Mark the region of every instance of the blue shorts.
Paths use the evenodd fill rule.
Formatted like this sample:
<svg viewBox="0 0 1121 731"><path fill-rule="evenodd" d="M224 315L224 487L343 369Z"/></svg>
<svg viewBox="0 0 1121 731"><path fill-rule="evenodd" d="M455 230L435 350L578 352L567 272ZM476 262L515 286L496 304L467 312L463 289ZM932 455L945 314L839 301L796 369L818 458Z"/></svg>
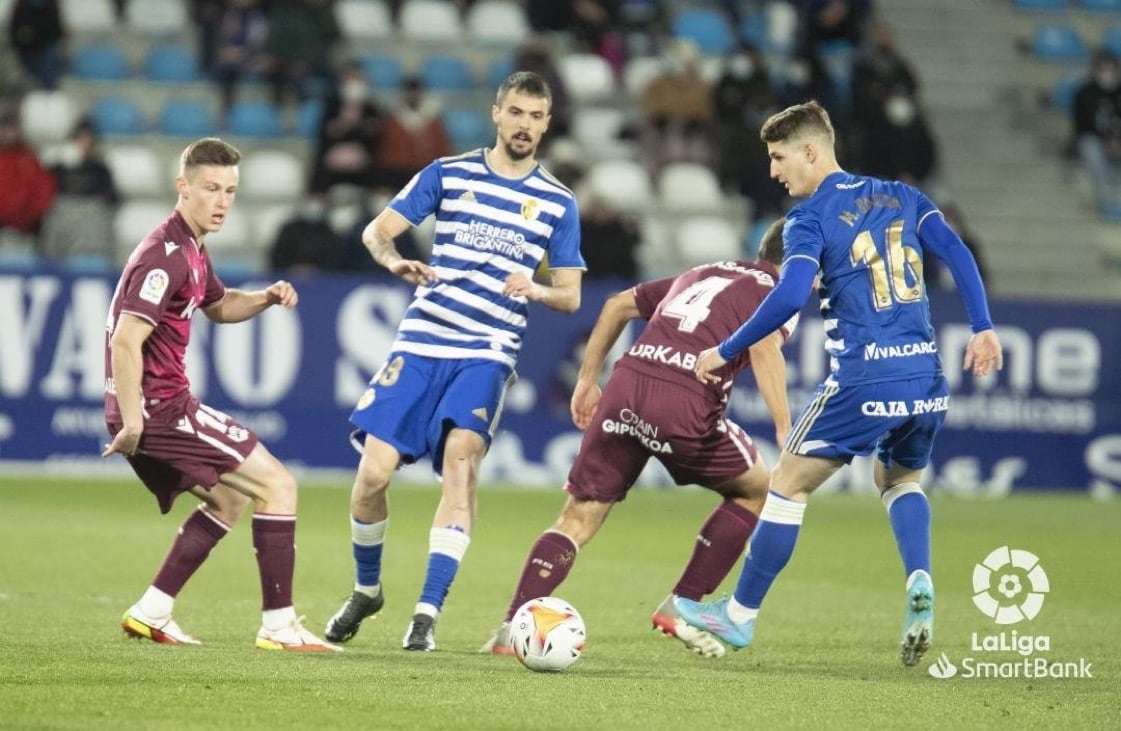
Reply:
<svg viewBox="0 0 1121 731"><path fill-rule="evenodd" d="M821 385L792 427L785 449L793 454L843 459L847 464L856 455L864 456L876 451L878 459L887 466L898 464L911 469L923 469L929 461L935 438L944 422L949 401L949 387L944 377L940 376L841 387L829 381Z"/></svg>
<svg viewBox="0 0 1121 731"><path fill-rule="evenodd" d="M359 429L352 436L352 441L360 451L367 433L395 447L405 463L412 463L425 456L431 457L436 473L441 474L444 442L449 431L455 427L471 430L481 435L489 447L499 420L506 390L517 378L509 366L487 359L455 359L433 358L394 351L375 375L350 416L350 422Z"/></svg>

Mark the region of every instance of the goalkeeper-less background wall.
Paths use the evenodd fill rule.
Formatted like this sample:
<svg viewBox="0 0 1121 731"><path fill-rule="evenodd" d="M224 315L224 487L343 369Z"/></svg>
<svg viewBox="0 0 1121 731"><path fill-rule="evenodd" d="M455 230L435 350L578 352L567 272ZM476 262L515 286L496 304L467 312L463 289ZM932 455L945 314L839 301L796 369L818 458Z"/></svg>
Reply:
<svg viewBox="0 0 1121 731"><path fill-rule="evenodd" d="M995 300L991 306L1007 351L1005 369L998 377L976 382L960 373L961 354L970 334L965 312L953 295L931 300L939 342L953 394L947 423L926 481L946 490L1001 495L1012 489L1060 488L1107 496L1121 488L1121 327L1115 307L1097 304ZM230 413L258 431L273 452L292 466L352 470L358 457L349 444L347 415L391 345L397 323L411 296L411 288L392 278L320 276L294 281L300 293L300 306L292 312L275 308L247 324L216 326L196 316L188 367L193 391L207 403ZM46 270L40 272L0 274L0 472L45 461L48 469L119 469L124 462L102 463L97 454L106 438L102 414L104 327L114 281L103 277L77 277ZM605 297L622 286L589 281L580 313L567 317L535 306L519 365L520 380L508 396L499 434L485 463L484 480L531 485L561 485L581 437L568 419L568 401L583 342ZM800 408L825 373L821 325L811 304L787 350L791 408ZM774 459L773 430L765 408L750 386L736 390L730 414L758 440L766 457ZM862 460L833 478L833 489L871 489L870 462ZM402 470L403 480L432 481L427 465ZM668 484L664 471L654 466L644 476L645 483Z"/></svg>

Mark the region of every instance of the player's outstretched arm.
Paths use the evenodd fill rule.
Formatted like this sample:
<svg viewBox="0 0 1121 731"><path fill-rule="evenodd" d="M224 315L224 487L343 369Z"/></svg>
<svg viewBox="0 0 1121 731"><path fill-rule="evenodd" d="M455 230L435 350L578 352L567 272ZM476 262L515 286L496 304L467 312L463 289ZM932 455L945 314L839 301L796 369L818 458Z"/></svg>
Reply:
<svg viewBox="0 0 1121 731"><path fill-rule="evenodd" d="M609 297L604 304L587 342L570 405L574 424L581 430L585 429L590 423L601 396L598 381L608 354L628 322L640 316L633 290L629 289Z"/></svg>
<svg viewBox="0 0 1121 731"><path fill-rule="evenodd" d="M289 309L294 308L298 301L298 295L292 284L284 280L279 280L263 290L249 291L229 288L220 300L202 308L204 313L211 321L219 323L235 323L250 319L269 307L275 305L279 305Z"/></svg>
<svg viewBox="0 0 1121 731"><path fill-rule="evenodd" d="M750 359L756 384L772 417L775 427L777 445L781 449L791 428L791 417L787 393L785 356L782 351L783 339L781 333L776 331L749 348Z"/></svg>
<svg viewBox="0 0 1121 731"><path fill-rule="evenodd" d="M367 225L362 234L362 242L370 252L375 261L395 275L413 284L422 285L432 284L439 281L435 269L422 261L404 259L396 249L394 240L411 226L406 218L392 209L386 208Z"/></svg>
<svg viewBox="0 0 1121 731"><path fill-rule="evenodd" d="M527 272L514 272L506 278L503 294L513 297L523 297L529 301L535 301L557 311L568 313L578 311L581 300L581 286L583 271L576 269L559 269L550 271L552 286L544 285L533 281L532 277Z"/></svg>

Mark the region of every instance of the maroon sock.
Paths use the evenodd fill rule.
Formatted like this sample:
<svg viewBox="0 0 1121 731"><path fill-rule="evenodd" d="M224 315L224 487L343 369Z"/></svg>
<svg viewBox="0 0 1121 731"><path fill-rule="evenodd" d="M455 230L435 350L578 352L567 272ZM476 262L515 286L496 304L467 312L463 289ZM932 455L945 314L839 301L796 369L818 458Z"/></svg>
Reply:
<svg viewBox="0 0 1121 731"><path fill-rule="evenodd" d="M202 508L193 511L179 529L178 534L151 585L170 596L175 597L189 579L207 558L215 545L228 533L230 528Z"/></svg>
<svg viewBox="0 0 1121 731"><path fill-rule="evenodd" d="M724 500L710 515L702 527L696 541L692 555L673 591L677 595L697 601L714 591L743 554L746 543L758 521L758 516L732 500Z"/></svg>
<svg viewBox="0 0 1121 731"><path fill-rule="evenodd" d="M253 543L256 553L262 590L262 609L267 611L292 606L292 592L295 557L295 542L296 516L260 513L255 513L252 522Z"/></svg>
<svg viewBox="0 0 1121 731"><path fill-rule="evenodd" d="M532 547L526 561L513 598L506 615L506 621L510 620L521 605L527 601L539 597L552 595L554 589L562 583L567 576L578 552L578 546L566 535L553 531L546 531L538 539Z"/></svg>

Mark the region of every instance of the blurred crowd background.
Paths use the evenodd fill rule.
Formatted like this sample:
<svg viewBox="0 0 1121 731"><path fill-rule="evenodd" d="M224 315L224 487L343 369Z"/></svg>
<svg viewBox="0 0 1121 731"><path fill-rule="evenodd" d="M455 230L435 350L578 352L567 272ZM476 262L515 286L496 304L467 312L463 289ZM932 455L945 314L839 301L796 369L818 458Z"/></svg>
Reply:
<svg viewBox="0 0 1121 731"><path fill-rule="evenodd" d="M298 270L359 271L376 267L358 239L363 226L414 173L434 158L494 143L490 111L497 85L515 68L539 71L551 82L555 94L551 126L540 155L548 169L578 193L589 277L650 278L713 259L753 257L762 231L793 204L769 175L758 127L774 111L814 97L827 107L837 128L840 159L847 170L914 182L931 196L974 251L991 291L1008 296L1120 298L1121 279L1121 0L523 0L0 0L5 42L0 58L0 269L58 266L81 272L113 272L147 231L170 213L178 152L191 138L220 134L245 152L238 202L223 232L210 238L217 267L227 276ZM431 233L425 225L398 243L406 255L425 257ZM953 280L932 260L923 272L931 289L951 289Z"/></svg>

